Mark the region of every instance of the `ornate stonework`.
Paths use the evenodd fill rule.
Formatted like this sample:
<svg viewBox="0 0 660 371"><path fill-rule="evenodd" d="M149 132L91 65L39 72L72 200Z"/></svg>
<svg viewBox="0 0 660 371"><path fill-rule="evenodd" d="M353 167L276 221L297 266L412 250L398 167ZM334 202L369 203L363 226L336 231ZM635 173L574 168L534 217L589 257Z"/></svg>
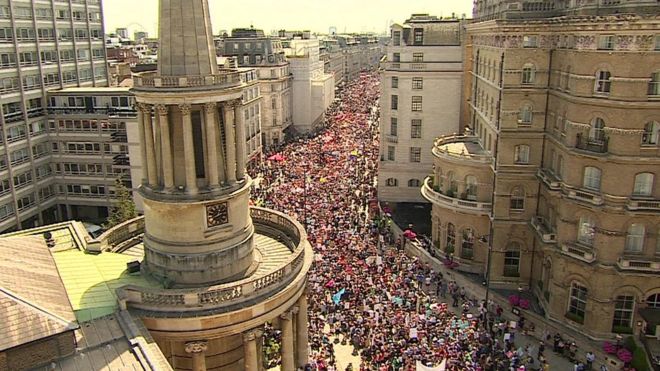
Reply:
<svg viewBox="0 0 660 371"><path fill-rule="evenodd" d="M208 348L208 343L205 341L193 341L185 344L185 349L186 353L193 354L206 352Z"/></svg>
<svg viewBox="0 0 660 371"><path fill-rule="evenodd" d="M207 205L206 209L207 223L207 227L213 227L223 225L229 223L227 202L222 202L214 204L210 205Z"/></svg>

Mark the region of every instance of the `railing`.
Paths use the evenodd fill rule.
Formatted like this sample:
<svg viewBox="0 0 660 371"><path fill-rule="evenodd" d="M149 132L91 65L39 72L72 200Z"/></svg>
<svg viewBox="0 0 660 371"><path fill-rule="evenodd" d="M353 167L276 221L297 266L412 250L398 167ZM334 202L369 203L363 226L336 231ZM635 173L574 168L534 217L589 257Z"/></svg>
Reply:
<svg viewBox="0 0 660 371"><path fill-rule="evenodd" d="M561 245L561 250L562 254L581 260L588 263L593 263L596 259L596 255L595 251L591 248L582 245L575 242L567 242Z"/></svg>
<svg viewBox="0 0 660 371"><path fill-rule="evenodd" d="M586 202L598 206L603 205L604 201L600 195L584 189L568 189L567 194L568 198L574 199L580 201Z"/></svg>
<svg viewBox="0 0 660 371"><path fill-rule="evenodd" d="M241 85L241 77L238 71L222 72L216 75L200 76L160 76L153 72L146 72L134 75L134 87L140 89L176 88L191 88L212 87L214 88L233 87Z"/></svg>
<svg viewBox="0 0 660 371"><path fill-rule="evenodd" d="M398 136L394 135L387 135L387 133L384 137L385 141L389 143L398 143Z"/></svg>
<svg viewBox="0 0 660 371"><path fill-rule="evenodd" d="M481 202L465 200L460 199L447 196L435 191L430 183L430 178L426 178L421 191L423 197L429 201L438 205L452 207L460 209L463 211L471 211L474 213L488 215L492 207L492 204L487 202Z"/></svg>
<svg viewBox="0 0 660 371"><path fill-rule="evenodd" d="M660 261L649 259L647 260L643 257L627 257L625 256L618 259L617 264L618 269L623 270L654 272L660 272Z"/></svg>
<svg viewBox="0 0 660 371"><path fill-rule="evenodd" d="M561 183L557 177L548 169L542 168L540 168L537 173L538 178L544 182L548 187L549 188L553 190L560 190L561 188Z"/></svg>
<svg viewBox="0 0 660 371"><path fill-rule="evenodd" d="M630 199L628 202L627 207L629 210L636 211L656 211L656 212L660 211L660 200L640 200Z"/></svg>
<svg viewBox="0 0 660 371"><path fill-rule="evenodd" d="M399 70L418 71L433 70L442 67L441 62L382 62L381 65L386 70ZM444 65L446 66L446 62Z"/></svg>
<svg viewBox="0 0 660 371"><path fill-rule="evenodd" d="M302 226L284 214L266 209L254 207L250 209L253 221L258 230L259 225L273 227L284 234L286 238L293 243L293 249L289 258L270 273L264 276L251 277L238 281L206 288L190 289L161 289L147 288L131 285L122 287L117 290L118 296L122 306L161 312L176 311L198 311L202 310L229 311L242 303L252 300L261 295L280 289L294 280L301 270L305 262L305 250L309 248L305 232Z"/></svg>
<svg viewBox="0 0 660 371"><path fill-rule="evenodd" d="M604 154L608 152L608 146L609 138L605 137L601 140L594 140L583 137L585 136L581 133L576 134L576 148L587 151L591 152Z"/></svg>
<svg viewBox="0 0 660 371"><path fill-rule="evenodd" d="M473 143L480 146L478 137L454 134L440 137L436 139L434 143L433 154L437 157L447 157L455 159L462 159L479 162L486 164L489 164L493 162L493 157L489 154L475 154L467 153L464 151L459 152L451 150L447 147L442 147L452 143Z"/></svg>
<svg viewBox="0 0 660 371"><path fill-rule="evenodd" d="M541 240L545 243L553 244L557 242L556 233L548 225L547 221L543 217L539 216L534 216L530 222L531 226L535 229Z"/></svg>

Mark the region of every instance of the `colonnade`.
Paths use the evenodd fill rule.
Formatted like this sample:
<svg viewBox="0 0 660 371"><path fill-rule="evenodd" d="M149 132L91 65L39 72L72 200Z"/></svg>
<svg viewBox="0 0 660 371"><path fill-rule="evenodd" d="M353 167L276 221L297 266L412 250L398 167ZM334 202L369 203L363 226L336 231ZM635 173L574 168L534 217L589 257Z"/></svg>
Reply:
<svg viewBox="0 0 660 371"><path fill-rule="evenodd" d="M282 363L281 362L281 371L293 371L306 365L309 357L308 342L308 324L307 299L304 294L294 306L279 316L280 329L282 333L280 350ZM260 371L264 370L263 336L264 332L261 327L248 330L242 333L243 347L243 369L247 371ZM206 371L205 354L208 347L208 341L192 341L186 343L185 351L192 356L192 371Z"/></svg>
<svg viewBox="0 0 660 371"><path fill-rule="evenodd" d="M158 104L154 105L138 103L138 125L143 173L142 184L151 188L169 192L184 190L188 194L197 194L201 186L212 190L223 185L231 185L246 177L246 133L241 99L234 100L193 105L188 104L170 105ZM198 178L195 154L201 151L203 155L204 169L204 178ZM200 116L200 129L195 133L192 115L199 112ZM178 166L176 162L183 156L183 163ZM178 169L183 169L184 174L177 174ZM195 138L201 134L202 138ZM178 141L182 141L182 147Z"/></svg>

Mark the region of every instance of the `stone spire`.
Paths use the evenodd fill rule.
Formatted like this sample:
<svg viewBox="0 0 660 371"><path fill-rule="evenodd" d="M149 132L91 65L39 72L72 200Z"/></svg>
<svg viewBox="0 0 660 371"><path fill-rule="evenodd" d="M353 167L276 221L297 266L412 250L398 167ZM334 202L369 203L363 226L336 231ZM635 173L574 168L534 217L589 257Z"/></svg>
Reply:
<svg viewBox="0 0 660 371"><path fill-rule="evenodd" d="M159 34L160 38L158 68L160 76L205 76L219 73L216 58L216 49L214 44L208 4L208 0L160 0Z"/></svg>

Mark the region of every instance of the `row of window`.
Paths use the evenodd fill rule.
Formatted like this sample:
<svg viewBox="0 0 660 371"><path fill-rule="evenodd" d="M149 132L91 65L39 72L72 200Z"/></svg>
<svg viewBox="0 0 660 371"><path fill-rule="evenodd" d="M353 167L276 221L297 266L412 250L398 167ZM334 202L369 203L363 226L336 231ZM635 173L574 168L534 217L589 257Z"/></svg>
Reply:
<svg viewBox="0 0 660 371"><path fill-rule="evenodd" d="M417 139L422 138L422 119L412 119L410 126L411 129L410 134L410 139ZM390 125L389 136L398 136L398 118L392 117L390 121Z"/></svg>
<svg viewBox="0 0 660 371"><path fill-rule="evenodd" d="M14 29L9 27L0 28L0 42L13 42L14 40L21 41L35 41L38 39L41 41L54 41L56 36L60 41L79 40L88 40L86 39L98 40L102 39L103 33L101 29L92 29L88 31L87 29L77 29L63 28L55 30L48 28L41 28L37 29L31 28L18 28Z"/></svg>
<svg viewBox="0 0 660 371"><path fill-rule="evenodd" d="M424 62L424 53L413 53L412 56L412 63L420 63ZM401 61L401 57L400 53L393 53L392 60L392 62L396 63L400 63Z"/></svg>
<svg viewBox="0 0 660 371"><path fill-rule="evenodd" d="M409 152L409 162L413 163L417 163L421 162L421 147L410 147ZM387 160L390 161L396 161L396 155L395 157L396 147L394 146L388 146L387 151Z"/></svg>
<svg viewBox="0 0 660 371"><path fill-rule="evenodd" d="M422 111L422 107L423 97L421 96L412 96L411 99L411 111L416 112L420 112ZM399 101L398 99L398 95L392 95L391 98L390 110L398 110L398 105Z"/></svg>
<svg viewBox="0 0 660 371"><path fill-rule="evenodd" d="M101 12L89 12L87 13L83 10L56 9L54 14L51 8L32 7L20 6L13 7L14 19L33 19L33 9L34 11L34 18L38 20L52 20L53 14L57 20L69 20L80 21L101 22ZM0 18L11 18L11 10L9 6L0 6Z"/></svg>
<svg viewBox="0 0 660 371"><path fill-rule="evenodd" d="M26 66L37 65L41 63L46 64L61 62L70 62L75 60L82 61L90 61L90 50L82 48L77 50L77 54L71 49L60 50L59 53L55 50L45 50L38 53L35 51L20 52L17 59L16 53L10 52L4 53L0 53L0 68L9 68L17 66L17 60L19 65ZM92 49L91 54L91 58L96 60L103 59L105 54L103 49Z"/></svg>
<svg viewBox="0 0 660 371"><path fill-rule="evenodd" d="M634 223L629 225L626 233L626 237L624 251L628 253L642 253L644 248L646 235L646 225L639 223ZM595 219L590 216L583 216L580 217L577 229L577 241L582 244L593 248L597 228ZM660 236L659 236L656 250L660 250Z"/></svg>
<svg viewBox="0 0 660 371"><path fill-rule="evenodd" d="M423 78L421 77L413 77L412 80L411 88L414 90L422 90L423 88ZM392 78L391 76L391 88L395 89L399 87L399 79L397 76L393 76Z"/></svg>

